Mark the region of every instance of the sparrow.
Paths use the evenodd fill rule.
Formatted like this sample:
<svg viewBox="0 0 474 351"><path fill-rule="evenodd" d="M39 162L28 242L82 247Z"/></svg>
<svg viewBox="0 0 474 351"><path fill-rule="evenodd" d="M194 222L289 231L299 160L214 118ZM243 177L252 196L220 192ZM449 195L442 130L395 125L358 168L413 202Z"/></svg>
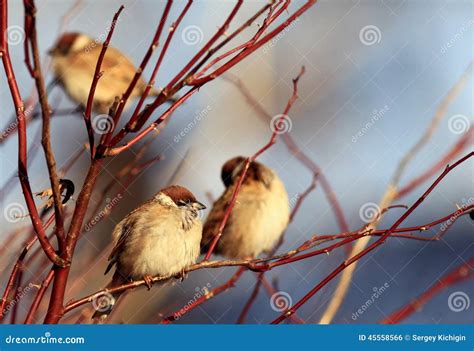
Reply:
<svg viewBox="0 0 474 351"><path fill-rule="evenodd" d="M253 161L250 165L245 178L238 193L235 204L214 252L230 258L239 259L255 258L262 253L269 252L275 245L281 237L288 224L290 215L288 196L284 184L275 172L261 163ZM231 199L240 176L243 171L246 160L244 157L235 157L225 163L221 171L221 178L226 188L221 196L214 204L204 224L201 250L204 254L209 248L210 244L217 233Z"/></svg>
<svg viewBox="0 0 474 351"><path fill-rule="evenodd" d="M152 283L152 276L169 276L183 274L185 268L195 263L200 253L200 244L202 236L202 223L199 216L199 211L206 208L202 203L198 202L193 194L187 189L181 186L173 185L163 189L150 200L131 212L122 220L118 223L112 233L114 246L108 259L109 263L105 275L115 266L115 272L112 279L107 288L115 287L132 280L144 279L150 290ZM110 313L121 293L115 293L108 296L105 307L101 302L98 306L94 305L96 311L92 318L103 322Z"/></svg>
<svg viewBox="0 0 474 351"><path fill-rule="evenodd" d="M102 47L101 43L87 35L76 32L67 32L62 35L48 52L52 58L52 66L56 82L60 84L72 100L84 107L86 106L96 66ZM120 97L124 94L137 70L133 63L119 50L109 46L104 57L101 67L103 74L99 80L94 94L93 107L94 111L101 114L107 114L116 97ZM147 86L146 81L140 78L131 94L131 99L142 95ZM151 88L148 96L155 96L161 93L159 89Z"/></svg>

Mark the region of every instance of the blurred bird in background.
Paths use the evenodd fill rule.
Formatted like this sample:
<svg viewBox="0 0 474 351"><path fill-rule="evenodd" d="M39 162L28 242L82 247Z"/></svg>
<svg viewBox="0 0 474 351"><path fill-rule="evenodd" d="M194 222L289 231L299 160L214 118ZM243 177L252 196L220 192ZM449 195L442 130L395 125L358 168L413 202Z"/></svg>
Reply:
<svg viewBox="0 0 474 351"><path fill-rule="evenodd" d="M116 226L113 232L114 247L109 257L110 262L106 270L105 274L115 265L116 269L111 282L107 286L107 288L115 287L123 284L130 280L144 279L149 289L153 283L152 276L172 276L183 272L185 268L197 262L200 251L200 245L202 234L202 223L199 216L199 211L205 208L188 189L175 185L163 189L151 199L130 213L120 222ZM98 306L92 318L103 322L110 313L121 292L112 294L106 306Z"/></svg>
<svg viewBox="0 0 474 351"><path fill-rule="evenodd" d="M289 223L289 205L288 196L284 184L275 172L262 164L254 161L250 165L237 197L236 202L214 252L230 258L254 258L265 252L270 251L277 243ZM208 251L209 246L216 234L232 196L239 178L243 171L246 160L244 157L236 157L224 163L221 173L221 178L226 188L221 196L214 204L205 222L203 231L202 252Z"/></svg>
<svg viewBox="0 0 474 351"><path fill-rule="evenodd" d="M63 34L49 51L51 55L55 81L61 85L71 99L82 106L86 106L98 59L102 48L102 44L85 34L74 32L69 32ZM101 67L103 74L99 80L94 94L93 107L94 111L101 114L107 114L116 97L120 97L124 94L137 70L133 63L120 51L109 46L104 57ZM131 94L131 99L141 96L147 87L145 80L140 77ZM148 96L157 96L161 90L152 87Z"/></svg>

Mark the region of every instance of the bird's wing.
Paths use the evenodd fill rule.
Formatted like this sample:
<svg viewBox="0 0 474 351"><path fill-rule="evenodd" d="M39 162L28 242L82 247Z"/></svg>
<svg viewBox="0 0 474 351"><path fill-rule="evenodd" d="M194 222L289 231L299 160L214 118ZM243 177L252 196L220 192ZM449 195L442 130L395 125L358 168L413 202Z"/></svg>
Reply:
<svg viewBox="0 0 474 351"><path fill-rule="evenodd" d="M117 235L115 231L120 231L118 238L108 258L109 263L104 274L107 274L113 266L118 260L119 256L128 237L133 227L133 222L129 223L126 218L118 224L114 230L114 236Z"/></svg>
<svg viewBox="0 0 474 351"><path fill-rule="evenodd" d="M151 204L153 200L149 200L141 206L131 212L121 221L117 224L112 234L115 244L108 258L109 264L104 274L107 274L108 272L118 260L119 256L122 251L127 240L134 227L137 222L138 218L136 216L137 212L144 210L144 208Z"/></svg>
<svg viewBox="0 0 474 351"><path fill-rule="evenodd" d="M108 47L100 68L103 73L99 80L95 91L94 98L96 102L100 102L105 104L107 108L112 104L116 96L120 97L127 89L134 76L136 69L132 62L117 49ZM102 46L97 46L85 54L81 52L75 55L68 63L67 72L62 73L63 79L74 79L75 81L67 86L72 86L77 90L82 90L75 94L72 92L73 97L88 96L97 62ZM144 80L140 78L135 87L132 96L141 94L147 85ZM78 80L82 84L77 84ZM81 102L85 105L85 100Z"/></svg>
<svg viewBox="0 0 474 351"><path fill-rule="evenodd" d="M112 236L115 242L115 245L109 257L109 261L113 258L114 254L116 254L123 245L130 233L141 217L143 217L147 214L151 215L156 217L156 207L157 201L153 198L148 200L138 207L126 215L116 226L113 231Z"/></svg>
<svg viewBox="0 0 474 351"><path fill-rule="evenodd" d="M137 69L133 63L117 49L113 48L108 48L101 66L101 71L103 71L103 76L100 78L98 86L100 85L103 89L113 89L113 91L117 91L117 85L121 86L122 94L127 89L135 74ZM137 94L142 92L146 85L145 81L141 78L140 78L134 90ZM100 51L102 47L97 47L96 50Z"/></svg>

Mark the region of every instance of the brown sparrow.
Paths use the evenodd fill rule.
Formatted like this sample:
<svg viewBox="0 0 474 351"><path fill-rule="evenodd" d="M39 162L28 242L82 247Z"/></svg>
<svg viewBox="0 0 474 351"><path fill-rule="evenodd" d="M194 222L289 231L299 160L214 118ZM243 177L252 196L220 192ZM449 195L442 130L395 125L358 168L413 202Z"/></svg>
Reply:
<svg viewBox="0 0 474 351"><path fill-rule="evenodd" d="M168 276L182 273L185 268L197 262L200 251L200 245L202 234L202 224L198 212L206 207L194 198L194 195L184 187L174 185L163 189L151 199L130 213L121 221L117 224L113 232L114 247L109 257L110 262L106 270L105 275L116 264L116 268L112 281L106 286L109 288L121 285L131 280L144 279L150 289L152 282L152 276ZM92 318L103 320L108 316L121 293L117 293L110 296L106 306L95 307L96 311Z"/></svg>
<svg viewBox="0 0 474 351"><path fill-rule="evenodd" d="M87 102L99 55L103 44L84 34L75 32L69 32L63 34L49 51L52 58L53 69L56 81L63 87L71 99L85 107ZM99 80L94 94L93 109L98 113L107 114L116 97L120 97L124 94L136 72L134 64L123 54L118 50L109 46L104 57L101 67L103 74ZM131 94L131 98L141 96L148 84L140 78ZM160 91L152 87L149 96L156 96Z"/></svg>
<svg viewBox="0 0 474 351"><path fill-rule="evenodd" d="M216 248L215 252L230 258L254 258L265 252L270 251L281 237L289 222L289 205L288 196L283 183L275 172L258 162L251 162L243 183L237 196L236 201ZM224 163L221 173L221 177L226 189L219 199L215 202L205 222L203 231L202 252L207 252L209 246L216 234L232 196L246 161L245 157L236 157Z"/></svg>

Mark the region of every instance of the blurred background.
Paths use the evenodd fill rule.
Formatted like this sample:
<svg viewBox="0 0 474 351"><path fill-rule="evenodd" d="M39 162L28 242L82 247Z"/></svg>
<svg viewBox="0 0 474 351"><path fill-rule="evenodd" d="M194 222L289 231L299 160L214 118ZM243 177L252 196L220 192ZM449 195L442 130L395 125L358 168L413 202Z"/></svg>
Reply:
<svg viewBox="0 0 474 351"><path fill-rule="evenodd" d="M403 155L416 143L427 127L442 99L456 82L474 57L473 41L474 22L472 1L454 1L324 0L317 3L279 36L231 70L250 90L252 95L273 116L282 112L292 92L292 80L305 65L306 71L299 84L299 98L290 113L291 135L301 149L321 167L341 203L352 231L364 225L359 211L367 203L378 203ZM223 78L209 83L177 110L148 151L147 158L160 154L165 158L148 169L128 186L111 214L83 236L78 247L66 300L85 296L103 287L110 277L103 274L109 252L104 250L114 226L125 215L171 181L189 187L203 203L210 205L207 193L216 199L224 189L219 177L222 163L235 155L249 156L265 144L271 136L270 123L262 120L234 85ZM335 318L334 323L376 323L423 292L443 275L474 256L473 222L465 215L458 220L442 240L435 242L392 239L360 261L347 297ZM111 42L138 64L149 45L164 7L164 1L84 1L67 23L66 30L84 32L103 41L112 17L120 4L126 5ZM231 276L237 268L203 270L191 273L185 281L171 286L155 286L151 291L141 288L130 293L112 318L115 323L154 323L192 301L199 290L216 288ZM200 1L194 4L178 30L157 79L157 85L165 85L227 18L233 4L229 1ZM401 180L402 185L434 164L459 138L473 120L473 83L472 78L449 107L438 129L427 146L415 157ZM473 204L473 163L469 161L451 173L402 226L426 224L456 210L456 204ZM344 260L344 249L278 268L266 274L295 303ZM315 234L337 234L340 230L319 184L305 202L286 234L286 240L280 251L284 252L300 244ZM255 274L248 272L229 291L207 302L177 321L181 323L235 323L256 282ZM473 306L457 313L448 307L448 297L455 292L462 292L473 299L474 281L469 280L446 289L403 322L410 323L474 323ZM260 161L276 170L286 185L291 200L309 186L313 175L289 153L283 142L279 142L260 157ZM82 118L76 115L53 118L52 139L59 165L64 164L84 143L87 137ZM56 39L61 19L74 1L45 0L37 2L39 43L43 55ZM335 289L336 279L305 304L298 314L309 323L317 323ZM2 171L0 184L4 185L16 170L17 134L0 145ZM23 98L29 96L34 85L24 65L23 46L11 45L11 56ZM262 289L247 318L247 323L267 323L280 314L272 308L268 294ZM131 150L107 161L93 201L100 200L100 190L130 161L136 150ZM37 192L50 186L41 149L29 165L32 189ZM1 281L3 287L26 234L22 233L0 258ZM1 129L8 127L13 109L5 76L0 74ZM80 188L88 167L88 155L83 155L66 176ZM247 19L262 6L264 2L252 1L243 5L230 30ZM18 180L2 200L2 209L13 203L25 205ZM0 239L5 240L15 228L29 225L28 217L11 224L3 211ZM23 8L20 1L10 1L10 25L23 26ZM50 96L50 102L62 108L75 107L58 88ZM394 208L385 216L379 227L388 228L404 211ZM364 313L353 317L377 289L389 285ZM411 205L428 186L428 182L396 203ZM197 28L197 39L185 40L183 28ZM30 144L40 126L39 120L28 125ZM169 18L176 18L184 3L175 3ZM41 282L27 270L24 281ZM302 5L303 1L295 1L289 8L290 14ZM70 323L78 318L79 310L66 319ZM243 39L254 33L258 27L254 24ZM153 59L143 76L150 77ZM432 228L423 235L435 235L438 229ZM114 202L115 190L106 199ZM19 317L25 313L19 306Z"/></svg>

